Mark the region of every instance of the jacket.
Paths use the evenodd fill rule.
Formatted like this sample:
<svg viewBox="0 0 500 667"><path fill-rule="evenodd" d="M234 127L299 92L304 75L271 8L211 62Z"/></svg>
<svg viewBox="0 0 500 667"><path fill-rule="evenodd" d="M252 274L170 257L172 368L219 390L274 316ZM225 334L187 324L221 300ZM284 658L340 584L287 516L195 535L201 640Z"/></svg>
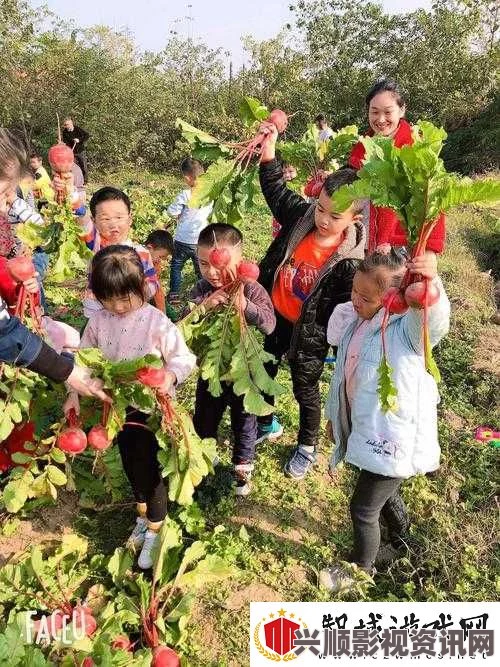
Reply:
<svg viewBox="0 0 500 667"><path fill-rule="evenodd" d="M384 313L382 308L371 320L362 342L356 374L356 393L349 410L345 389L345 363L347 349L358 319L351 303L341 305L332 316L333 324L329 329L330 344L338 344L336 365L326 402L325 415L331 421L336 445L329 464L333 469L342 459L364 470L389 477L404 478L438 469L440 454L437 429L437 405L439 397L435 381L425 368L423 356L422 327L423 311L410 308L404 315L391 315L385 335L388 363L393 369L393 378L397 391L397 411L384 413L381 409L377 392L378 380L378 368L382 353L381 325ZM429 309L429 330L431 345L436 345L449 329L450 305L440 279L434 279L440 291L440 300Z"/></svg>
<svg viewBox="0 0 500 667"><path fill-rule="evenodd" d="M15 317L10 317L5 303L0 297L0 361L17 366L25 367L56 382L64 382L72 372L74 363L71 358L58 354L42 340L39 336L32 332Z"/></svg>
<svg viewBox="0 0 500 667"><path fill-rule="evenodd" d="M405 230L394 211L389 208L373 206L370 202L367 249L370 254L379 244L388 243L393 246L406 246L408 242ZM443 253L445 238L445 214L440 214L438 221L429 238L426 248L437 253ZM413 144L412 127L406 120L402 119L392 141L397 148ZM357 170L361 169L365 155L365 146L359 141L353 148L348 162L350 166ZM370 129L366 134L373 137L374 132Z"/></svg>
<svg viewBox="0 0 500 667"><path fill-rule="evenodd" d="M328 351L326 329L329 317L337 305L350 299L353 277L359 261L364 258L365 232L362 223L356 223L346 229L346 238L323 266L309 295L302 307L300 316L294 326L288 357L289 359L316 365L323 363ZM260 264L260 274L259 281L267 291L271 293L278 271L302 240L314 227L314 215L315 203L310 204L287 187L282 177L282 170L278 161L274 160L260 165L260 184L267 203L277 221L282 225L280 232L271 244Z"/></svg>
<svg viewBox="0 0 500 667"><path fill-rule="evenodd" d="M64 128L62 132L62 136L63 142L67 145L73 150L76 155L84 151L84 145L90 136L88 132L78 126L74 125L74 129L71 131L65 128ZM75 144L73 140L78 138L79 142Z"/></svg>

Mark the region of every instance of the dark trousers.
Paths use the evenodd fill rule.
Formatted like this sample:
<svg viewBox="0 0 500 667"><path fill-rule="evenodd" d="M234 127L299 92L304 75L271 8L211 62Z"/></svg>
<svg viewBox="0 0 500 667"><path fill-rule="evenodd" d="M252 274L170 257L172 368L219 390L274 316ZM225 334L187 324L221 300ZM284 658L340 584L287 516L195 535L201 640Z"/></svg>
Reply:
<svg viewBox="0 0 500 667"><path fill-rule="evenodd" d="M402 479L387 477L362 470L358 479L350 504L350 509L354 532L354 545L350 560L368 570L372 569L380 544L380 530L379 519L381 515L388 527L392 542L397 546L397 540L406 533L409 527L409 521L405 506L399 492Z"/></svg>
<svg viewBox="0 0 500 667"><path fill-rule="evenodd" d="M180 290L182 282L182 270L187 261L191 259L197 279L201 279L201 275L198 262L196 250L197 248L196 244L192 245L183 243L178 241L174 241L174 253L171 261L170 280L170 293L178 294Z"/></svg>
<svg viewBox="0 0 500 667"><path fill-rule="evenodd" d="M147 503L147 519L152 522L162 521L166 517L167 511L167 494L165 485L161 475L157 455L159 447L156 437L149 429L139 425L126 424L117 437L117 441L124 469L132 487L136 503ZM127 409L127 421L135 422L145 425L149 416L137 410Z"/></svg>
<svg viewBox="0 0 500 667"><path fill-rule="evenodd" d="M85 151L81 151L80 153L74 153L74 159L75 163L79 166L83 174L84 184L86 184L88 179L88 170L87 159Z"/></svg>
<svg viewBox="0 0 500 667"><path fill-rule="evenodd" d="M202 438L217 438L217 431L226 408L229 406L234 441L232 461L235 465L247 463L252 463L255 455L255 443L257 435L257 421L255 416L246 412L243 406L243 398L234 393L232 385L227 383L222 383L223 392L221 396L215 397L208 391L208 382L199 377L197 385L193 423L198 435Z"/></svg>
<svg viewBox="0 0 500 667"><path fill-rule="evenodd" d="M299 445L316 447L317 443L321 419L321 405L319 383L325 361L314 357L306 357L302 354L300 361L294 358L289 361L294 396L299 406L299 426L298 441ZM265 366L268 373L272 378L276 377L280 361L289 349L294 325L276 312L277 323L275 330L265 338L264 350L274 355L277 363L268 362ZM271 424L273 414L258 418L260 424ZM263 395L267 403L274 405L274 396Z"/></svg>

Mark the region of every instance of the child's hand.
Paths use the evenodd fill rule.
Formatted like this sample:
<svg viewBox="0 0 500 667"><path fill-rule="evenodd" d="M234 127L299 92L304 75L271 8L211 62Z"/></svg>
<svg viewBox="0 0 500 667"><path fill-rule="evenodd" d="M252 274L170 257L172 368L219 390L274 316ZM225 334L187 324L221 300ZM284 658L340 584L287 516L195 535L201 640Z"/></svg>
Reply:
<svg viewBox="0 0 500 667"><path fill-rule="evenodd" d="M71 410L74 410L77 415L81 414L80 413L79 395L75 392L70 392L66 400L63 405L63 411L65 416L67 417Z"/></svg>
<svg viewBox="0 0 500 667"><path fill-rule="evenodd" d="M333 429L331 420L327 420L325 427L325 432L328 439L333 441Z"/></svg>
<svg viewBox="0 0 500 667"><path fill-rule="evenodd" d="M171 371L167 370L165 374L165 380L163 385L157 389L158 393L165 395L166 394L171 396L174 392L174 388L177 381L176 375Z"/></svg>
<svg viewBox="0 0 500 667"><path fill-rule="evenodd" d="M72 172L66 172L61 174L55 173L52 182L53 187L56 192L60 191L65 193L74 191L74 178Z"/></svg>
<svg viewBox="0 0 500 667"><path fill-rule="evenodd" d="M275 158L275 148L278 137L278 132L275 126L271 123L265 121L261 123L258 131L266 136L264 142L263 140L261 155L261 162L269 162Z"/></svg>
<svg viewBox="0 0 500 667"><path fill-rule="evenodd" d="M38 282L37 277L40 274L36 273L33 276L24 281L23 280L23 285L26 291L27 292L31 294L35 294L39 292L39 286Z"/></svg>
<svg viewBox="0 0 500 667"><path fill-rule="evenodd" d="M228 303L229 297L227 293L223 290L217 290L207 297L203 302L203 304L207 310L213 309L222 304Z"/></svg>
<svg viewBox="0 0 500 667"><path fill-rule="evenodd" d="M437 274L437 258L435 253L431 251L426 251L423 255L416 257L407 263L407 266L412 274L420 274L423 278L432 280Z"/></svg>

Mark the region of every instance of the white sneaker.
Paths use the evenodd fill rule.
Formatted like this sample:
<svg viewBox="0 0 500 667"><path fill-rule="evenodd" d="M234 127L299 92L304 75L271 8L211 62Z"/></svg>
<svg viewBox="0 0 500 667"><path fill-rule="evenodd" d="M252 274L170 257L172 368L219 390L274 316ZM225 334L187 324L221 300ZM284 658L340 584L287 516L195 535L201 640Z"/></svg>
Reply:
<svg viewBox="0 0 500 667"><path fill-rule="evenodd" d="M147 519L140 517L136 517L136 525L126 543L127 547L131 549L135 553L141 548L144 542L146 530L147 530Z"/></svg>
<svg viewBox="0 0 500 667"><path fill-rule="evenodd" d="M146 530L144 541L141 552L138 559L138 564L141 569L149 569L153 566L153 562L152 553L158 541L158 533L151 530Z"/></svg>
<svg viewBox="0 0 500 667"><path fill-rule="evenodd" d="M245 497L249 495L251 491L251 478L254 467L254 464L238 464L234 466L234 475L236 483L235 492L236 496Z"/></svg>

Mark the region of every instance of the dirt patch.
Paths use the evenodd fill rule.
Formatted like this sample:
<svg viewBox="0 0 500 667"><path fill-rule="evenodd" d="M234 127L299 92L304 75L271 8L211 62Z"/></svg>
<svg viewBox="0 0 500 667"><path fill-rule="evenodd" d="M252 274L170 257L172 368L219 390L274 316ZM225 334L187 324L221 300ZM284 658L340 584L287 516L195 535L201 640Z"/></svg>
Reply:
<svg viewBox="0 0 500 667"><path fill-rule="evenodd" d="M243 608L251 602L268 602L281 601L282 596L270 587L264 584L252 583L239 590L234 591L227 599L225 604L225 608L231 611L237 611Z"/></svg>
<svg viewBox="0 0 500 667"><path fill-rule="evenodd" d="M500 330L498 326L492 324L483 327L474 355L473 366L476 370L489 372L500 379Z"/></svg>
<svg viewBox="0 0 500 667"><path fill-rule="evenodd" d="M454 430L460 430L466 427L466 421L462 417L458 415L453 411L449 409L445 409L443 413L443 418L446 423Z"/></svg>
<svg viewBox="0 0 500 667"><path fill-rule="evenodd" d="M21 520L14 534L8 537L0 535L0 566L5 563L12 554L23 551L31 545L60 539L61 535L72 530L72 523L78 511L77 494L62 492L56 505L42 508L36 512L31 520Z"/></svg>
<svg viewBox="0 0 500 667"><path fill-rule="evenodd" d="M294 527L289 527L285 528L280 525L278 517L272 513L269 509L252 502L247 503L240 503L237 514L233 516L230 522L234 525L254 528L260 532L266 532L280 538L299 544L303 542L304 532L308 532L303 529L300 530Z"/></svg>

